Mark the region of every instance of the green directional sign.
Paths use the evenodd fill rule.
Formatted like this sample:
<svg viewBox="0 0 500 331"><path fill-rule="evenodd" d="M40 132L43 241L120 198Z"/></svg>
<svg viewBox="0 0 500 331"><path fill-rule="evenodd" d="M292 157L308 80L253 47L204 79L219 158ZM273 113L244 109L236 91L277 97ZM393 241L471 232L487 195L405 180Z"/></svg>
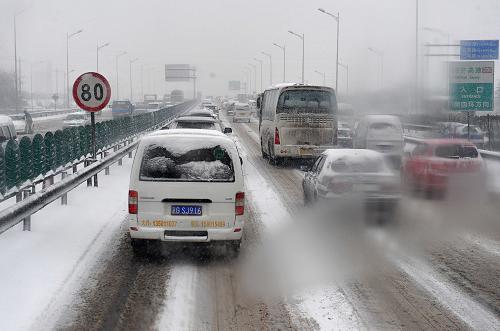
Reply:
<svg viewBox="0 0 500 331"><path fill-rule="evenodd" d="M450 102L449 106L451 111L493 111L494 107L494 61L460 61L450 63L449 77L450 87Z"/></svg>

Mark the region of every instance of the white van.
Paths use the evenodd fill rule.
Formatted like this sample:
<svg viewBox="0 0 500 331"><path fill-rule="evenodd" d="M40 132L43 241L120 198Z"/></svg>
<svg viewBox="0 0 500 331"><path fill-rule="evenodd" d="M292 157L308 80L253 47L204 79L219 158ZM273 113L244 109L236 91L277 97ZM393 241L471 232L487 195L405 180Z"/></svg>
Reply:
<svg viewBox="0 0 500 331"><path fill-rule="evenodd" d="M402 124L400 120L397 116L387 115L368 115L361 119L356 127L353 140L353 148L360 149L370 149L387 154L396 167L399 167L404 145Z"/></svg>
<svg viewBox="0 0 500 331"><path fill-rule="evenodd" d="M4 115L0 115L0 143L11 139L16 139L17 135L15 127L12 119L8 116Z"/></svg>
<svg viewBox="0 0 500 331"><path fill-rule="evenodd" d="M129 231L134 254L144 254L148 241L192 242L217 242L226 244L231 251L237 254L240 246L245 218L244 211L244 183L241 160L235 143L222 133L212 130L173 129L153 133L143 138L139 144L135 157L131 173L129 193Z"/></svg>
<svg viewBox="0 0 500 331"><path fill-rule="evenodd" d="M234 113L233 122L242 121L250 122L251 116L251 110L249 104L245 103L236 103L234 109Z"/></svg>

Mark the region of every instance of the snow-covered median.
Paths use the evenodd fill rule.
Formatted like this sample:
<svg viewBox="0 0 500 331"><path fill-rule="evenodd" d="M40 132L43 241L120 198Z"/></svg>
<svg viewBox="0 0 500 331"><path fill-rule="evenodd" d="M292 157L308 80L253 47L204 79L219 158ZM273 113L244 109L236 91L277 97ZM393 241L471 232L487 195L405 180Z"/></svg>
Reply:
<svg viewBox="0 0 500 331"><path fill-rule="evenodd" d="M60 304L64 304L65 296L77 290L80 283L85 279L87 271L101 251L108 248L106 244L110 237L118 228L127 214L127 193L132 159L124 158L123 166L111 166L111 176L99 175L99 188L87 188L85 183L68 193L68 206L62 206L59 199L32 216L32 232L23 232L21 224L0 235L0 282L2 286L0 305L0 330L14 330L37 329L41 320L44 324L48 324L46 312L50 312L49 318L56 315Z"/></svg>

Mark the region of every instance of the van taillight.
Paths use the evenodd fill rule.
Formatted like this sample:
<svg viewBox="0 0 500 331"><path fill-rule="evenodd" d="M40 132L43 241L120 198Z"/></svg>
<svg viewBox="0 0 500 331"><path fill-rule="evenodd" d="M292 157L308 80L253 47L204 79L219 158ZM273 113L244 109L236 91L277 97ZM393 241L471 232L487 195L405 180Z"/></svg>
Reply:
<svg viewBox="0 0 500 331"><path fill-rule="evenodd" d="M129 214L137 214L138 210L138 192L133 190L129 190L128 203Z"/></svg>
<svg viewBox="0 0 500 331"><path fill-rule="evenodd" d="M278 128L275 128L274 143L276 145L280 145L280 140Z"/></svg>
<svg viewBox="0 0 500 331"><path fill-rule="evenodd" d="M235 198L235 214L236 216L240 216L244 214L244 205L245 193L243 192L237 192Z"/></svg>

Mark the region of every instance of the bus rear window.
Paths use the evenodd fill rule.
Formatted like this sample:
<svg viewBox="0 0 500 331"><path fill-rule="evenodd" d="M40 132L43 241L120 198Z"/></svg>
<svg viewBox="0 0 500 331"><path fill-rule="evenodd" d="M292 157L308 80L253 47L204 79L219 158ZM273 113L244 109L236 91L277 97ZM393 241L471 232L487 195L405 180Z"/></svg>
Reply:
<svg viewBox="0 0 500 331"><path fill-rule="evenodd" d="M315 90L285 90L279 97L277 108L277 113L301 114L304 113L322 113L320 114L328 113L335 114L337 111L335 96L331 91Z"/></svg>

